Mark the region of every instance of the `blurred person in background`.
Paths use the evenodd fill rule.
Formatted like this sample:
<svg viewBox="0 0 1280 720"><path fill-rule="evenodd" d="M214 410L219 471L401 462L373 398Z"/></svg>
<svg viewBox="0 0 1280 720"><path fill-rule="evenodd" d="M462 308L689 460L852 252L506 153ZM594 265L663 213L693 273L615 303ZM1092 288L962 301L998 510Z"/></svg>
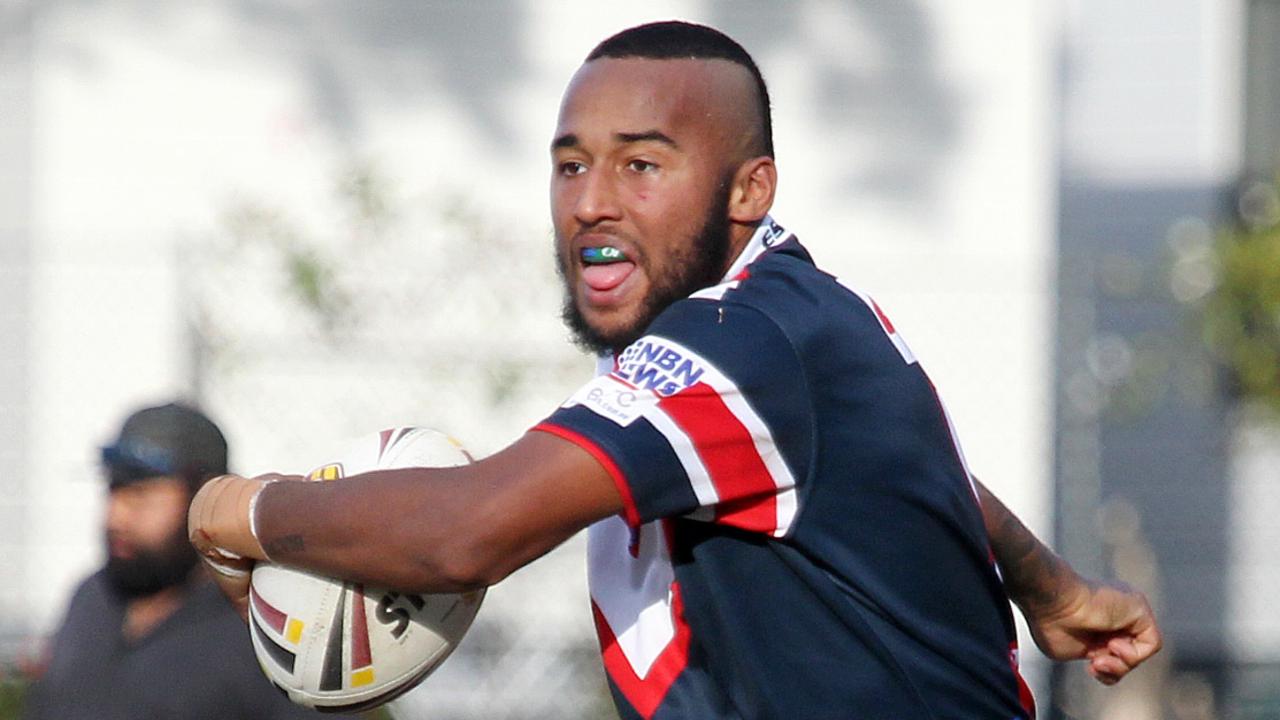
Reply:
<svg viewBox="0 0 1280 720"><path fill-rule="evenodd" d="M109 491L105 518L106 564L80 583L51 645L47 668L28 695L23 717L33 720L114 720L128 718L207 720L313 718L319 715L290 703L259 671L247 632L200 565L186 535L186 513L192 497L206 480L227 471L227 444L219 428L199 411L177 403L142 409L128 417L115 441L101 450Z"/></svg>

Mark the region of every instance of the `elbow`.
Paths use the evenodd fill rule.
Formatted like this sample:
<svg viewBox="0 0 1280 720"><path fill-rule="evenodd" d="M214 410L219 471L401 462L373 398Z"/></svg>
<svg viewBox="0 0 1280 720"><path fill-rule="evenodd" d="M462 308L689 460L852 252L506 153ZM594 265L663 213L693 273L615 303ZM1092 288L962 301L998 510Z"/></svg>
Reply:
<svg viewBox="0 0 1280 720"><path fill-rule="evenodd" d="M437 547L434 552L419 557L411 577L405 578L403 590L414 592L438 593L445 592L465 592L486 588L495 584L506 578L515 568L482 542L462 540Z"/></svg>
<svg viewBox="0 0 1280 720"><path fill-rule="evenodd" d="M516 509L522 504L496 493L460 495L467 502L445 508L439 506L405 514L404 531L396 533L396 544L402 553L400 557L413 559L406 569L414 576L412 590L431 593L472 591L493 586L555 545L546 538L560 539L557 534L530 532L529 523L519 521L523 514Z"/></svg>
<svg viewBox="0 0 1280 720"><path fill-rule="evenodd" d="M510 571L504 569L481 553L472 552L470 553L458 553L447 560L442 568L442 581L454 592L465 592L489 587L499 582L509 575Z"/></svg>

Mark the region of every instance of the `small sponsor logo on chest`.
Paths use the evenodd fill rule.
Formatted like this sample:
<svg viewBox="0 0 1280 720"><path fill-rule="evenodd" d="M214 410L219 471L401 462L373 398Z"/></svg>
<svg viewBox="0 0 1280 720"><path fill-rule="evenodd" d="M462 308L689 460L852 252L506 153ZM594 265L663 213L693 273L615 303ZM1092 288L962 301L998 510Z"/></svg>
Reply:
<svg viewBox="0 0 1280 720"><path fill-rule="evenodd" d="M706 371L697 360L688 356L686 352L650 338L643 338L630 346L618 357L617 366L612 374L640 389L652 391L661 396L667 397L697 383Z"/></svg>
<svg viewBox="0 0 1280 720"><path fill-rule="evenodd" d="M580 404L621 426L628 426L643 414L644 405L637 397L636 392L619 384L608 378L603 378L587 385L570 398L569 404Z"/></svg>

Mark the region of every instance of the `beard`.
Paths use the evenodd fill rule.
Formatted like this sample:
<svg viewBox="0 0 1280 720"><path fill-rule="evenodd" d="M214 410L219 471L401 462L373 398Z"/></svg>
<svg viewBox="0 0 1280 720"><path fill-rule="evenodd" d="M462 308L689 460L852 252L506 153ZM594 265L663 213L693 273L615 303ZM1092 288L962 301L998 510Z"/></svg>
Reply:
<svg viewBox="0 0 1280 720"><path fill-rule="evenodd" d="M571 331L574 344L597 356L621 350L641 337L650 325L667 307L699 290L720 283L726 267L730 242L730 223L727 213L731 179L726 177L720 184L705 214L701 228L688 242L684 252L673 255L664 273L652 278L649 293L642 299L639 314L627 326L610 331L594 328L589 324L577 302L570 282L567 264L574 261L557 253L557 268L564 284L565 294L562 310L562 319Z"/></svg>
<svg viewBox="0 0 1280 720"><path fill-rule="evenodd" d="M199 560L194 549L186 537L185 528L180 528L158 548L137 549L131 558L108 557L105 569L105 575L111 587L121 596L128 599L150 596L162 590L186 583Z"/></svg>

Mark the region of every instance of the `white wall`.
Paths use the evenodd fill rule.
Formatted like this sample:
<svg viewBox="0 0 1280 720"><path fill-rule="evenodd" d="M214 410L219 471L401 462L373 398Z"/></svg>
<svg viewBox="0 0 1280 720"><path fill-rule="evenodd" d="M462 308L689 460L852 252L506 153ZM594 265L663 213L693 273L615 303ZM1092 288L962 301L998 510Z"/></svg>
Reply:
<svg viewBox="0 0 1280 720"><path fill-rule="evenodd" d="M1069 7L1069 71L1065 79L1063 164L1076 176L1119 183L1144 183L1161 186L1179 183L1214 183L1234 180L1240 168L1242 114L1243 4L1240 0L1184 1L1163 4L1158 13L1145 3L1098 0L1071 0Z"/></svg>
<svg viewBox="0 0 1280 720"><path fill-rule="evenodd" d="M423 15L397 3L375 5L365 26L331 6L272 5L255 17L239 14L236 4L206 0L174 8L159 2L50 3L40 8L35 32L31 393L29 606L34 630L49 629L72 582L99 561L97 519L102 495L93 453L131 406L187 390L191 373L182 312L188 297L174 257L218 233L219 212L238 197L294 209L302 224L323 224L331 179L351 155L375 158L409 198L460 190L527 236L529 250L547 258L546 153L560 92L582 56L604 35L639 21L674 16L711 21L737 36L754 52L772 86L781 180L776 216L800 235L829 270L872 292L901 329L943 393L976 472L1046 538L1050 533L1050 365L1054 262L1054 62L1062 25L1054 6L1003 1L844 4L818 1L786 5L670 1L639 10L634 4L495 2ZM234 403L211 396L208 402L232 439L234 459L241 468L264 469L350 434L342 422L316 416L300 441L310 448L271 447L243 428ZM552 406L576 379L562 376L472 444L491 451ZM477 54L461 61L415 48L406 30L421 23L423 44L444 43L440 23ZM515 19L509 47L493 44L484 13ZM548 362L572 362L573 351L560 345ZM476 74L473 89L460 93L470 66Z"/></svg>
<svg viewBox="0 0 1280 720"><path fill-rule="evenodd" d="M0 527L9 530L0 534L0 577L18 578L25 577L25 532L27 510L25 489L28 400L27 386L29 322L30 158L31 34L29 16L25 3L0 4L0 467L6 468L8 477L1 481L4 493L0 501ZM21 632L26 597L14 583L0 584L0 636ZM8 652L0 638L0 656Z"/></svg>

